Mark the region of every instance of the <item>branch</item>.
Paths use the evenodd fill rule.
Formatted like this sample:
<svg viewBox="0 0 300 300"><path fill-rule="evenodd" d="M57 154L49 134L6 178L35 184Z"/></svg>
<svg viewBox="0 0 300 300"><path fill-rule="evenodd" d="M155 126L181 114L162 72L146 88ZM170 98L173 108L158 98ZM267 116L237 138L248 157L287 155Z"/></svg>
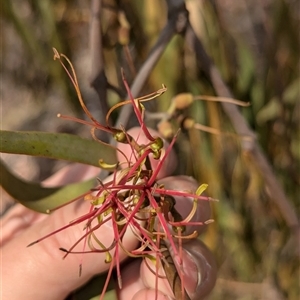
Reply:
<svg viewBox="0 0 300 300"><path fill-rule="evenodd" d="M100 18L101 14L102 2L101 0L91 0L91 11L90 34L90 39L91 61L91 74L90 85L94 88L98 95L100 100L101 109L101 113L100 120L105 120L105 116L108 110L107 99L107 79L104 70L104 63L102 41L102 36Z"/></svg>
<svg viewBox="0 0 300 300"><path fill-rule="evenodd" d="M267 186L270 197L280 210L285 221L292 232L296 232L298 240L300 238L299 223L295 210L291 203L287 198L279 181L277 180L270 164L266 158L256 139L255 133L251 130L241 113L235 105L227 103L221 103L222 106L225 112L231 121L236 132L243 137L241 140L241 146L244 151L252 157L252 160L256 167L260 172ZM211 80L215 90L219 96L233 98L233 96L229 89L224 82L219 71L206 52L201 42L196 35L191 25L188 26L188 37L191 38L196 54L197 58L206 74Z"/></svg>
<svg viewBox="0 0 300 300"><path fill-rule="evenodd" d="M166 25L162 31L156 43L150 52L148 57L140 69L137 75L130 88L132 94L134 98L138 96L145 83L154 67L158 61L173 36L177 33L181 33L185 28L188 20L187 17L188 14L186 9L184 3L183 4L174 6L169 5L169 16L168 21ZM115 125L117 127L122 126L126 127L132 111L132 107L128 105L122 107L121 111Z"/></svg>

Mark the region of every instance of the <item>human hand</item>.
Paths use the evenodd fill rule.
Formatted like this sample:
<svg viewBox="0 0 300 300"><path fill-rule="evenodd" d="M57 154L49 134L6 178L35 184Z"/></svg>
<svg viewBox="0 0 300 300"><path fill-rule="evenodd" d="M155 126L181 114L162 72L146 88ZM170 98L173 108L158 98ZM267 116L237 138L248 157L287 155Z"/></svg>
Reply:
<svg viewBox="0 0 300 300"><path fill-rule="evenodd" d="M106 272L110 266L105 261L105 253L93 253L82 255L69 255L65 260L61 260L62 254L57 248L70 246L82 236L82 223L50 237L46 240L31 247L27 248L25 246L43 236L58 229L87 212L91 205L85 201L78 201L60 209L49 215L45 215L33 212L18 204L13 207L2 219L2 242L1 246L2 258L2 299L52 299L64 299L69 293L82 285L96 274ZM186 279L184 284L192 299L197 299L211 289L214 283L216 275L216 267L212 256L208 249L197 239L184 245L183 258L183 267ZM156 292L154 288L158 287L157 299L169 299L174 296L166 279L160 279L156 286L156 277L149 269L144 260L137 259L122 270L123 288L117 292L119 299L155 299ZM48 185L64 184L79 173L81 178L73 178L72 182L98 176L99 168L75 165L56 174L44 183ZM109 245L113 239L112 231L109 225L104 224L97 231L97 236L101 237L101 241ZM128 250L136 249L138 243L134 235L128 235L125 245ZM81 262L83 258L83 268L82 275L78 277L78 269ZM120 253L120 262L126 258L126 254ZM73 250L82 251L82 244Z"/></svg>

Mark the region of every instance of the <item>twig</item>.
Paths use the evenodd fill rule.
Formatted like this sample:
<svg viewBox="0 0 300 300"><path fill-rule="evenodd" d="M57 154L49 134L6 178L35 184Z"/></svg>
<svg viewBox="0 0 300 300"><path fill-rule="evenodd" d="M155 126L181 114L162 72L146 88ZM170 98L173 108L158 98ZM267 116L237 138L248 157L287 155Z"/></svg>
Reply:
<svg viewBox="0 0 300 300"><path fill-rule="evenodd" d="M257 142L254 132L249 127L243 116L235 105L228 103L221 103L222 106L225 112L230 119L234 128L238 135L248 137L241 139L241 146L243 150L247 152L248 155L252 157L252 160L256 167L260 172L267 186L270 197L280 210L286 223L290 228L291 232L296 232L297 239L300 239L299 222L295 210L290 202L287 198L280 183L276 178L271 166ZM233 96L229 89L224 82L219 71L207 54L201 42L196 35L192 27L189 25L187 34L192 40L193 46L194 46L197 58L201 65L204 71L211 80L215 90L219 96L233 98Z"/></svg>
<svg viewBox="0 0 300 300"><path fill-rule="evenodd" d="M148 57L145 62L140 69L131 87L130 87L133 97L137 97L144 85L151 72L156 64L169 43L174 34L184 29L187 23L187 12L184 5L181 5L174 8L174 6L170 6L168 22L162 31L156 43L153 47ZM123 107L116 122L115 126L117 127L121 126L126 127L132 111L132 107L128 105Z"/></svg>
<svg viewBox="0 0 300 300"><path fill-rule="evenodd" d="M102 4L102 0L91 0L91 11L90 34L90 39L91 61L91 74L90 85L94 88L97 93L99 97L101 108L101 114L99 117L101 122L105 120L105 116L108 110L107 97L107 79L104 70L104 63L102 41L102 36L100 19Z"/></svg>

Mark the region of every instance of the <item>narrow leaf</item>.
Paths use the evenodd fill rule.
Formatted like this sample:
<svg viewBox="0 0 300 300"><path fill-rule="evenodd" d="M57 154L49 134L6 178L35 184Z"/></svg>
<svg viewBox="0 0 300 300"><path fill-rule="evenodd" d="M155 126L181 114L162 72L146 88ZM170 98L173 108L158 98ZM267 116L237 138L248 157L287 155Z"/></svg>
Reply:
<svg viewBox="0 0 300 300"><path fill-rule="evenodd" d="M23 154L50 158L71 161L99 167L99 158L106 162L112 164L117 162L115 152L112 148L93 140L84 139L75 135L60 133L32 132L4 131L0 131L0 152L18 154Z"/></svg>
<svg viewBox="0 0 300 300"><path fill-rule="evenodd" d="M27 182L19 178L10 172L8 168L4 164L0 159L0 185L15 199L23 205L29 208L38 212L45 213L49 210L51 210L70 201L82 194L88 191L97 184L95 179L93 179L82 182L66 185L61 187L51 188L46 188L37 183Z"/></svg>

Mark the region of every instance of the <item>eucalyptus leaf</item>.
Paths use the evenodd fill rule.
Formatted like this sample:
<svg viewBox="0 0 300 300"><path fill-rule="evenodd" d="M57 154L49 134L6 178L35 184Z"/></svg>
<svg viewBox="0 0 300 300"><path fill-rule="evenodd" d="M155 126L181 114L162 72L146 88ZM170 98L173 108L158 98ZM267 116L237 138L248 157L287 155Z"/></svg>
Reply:
<svg viewBox="0 0 300 300"><path fill-rule="evenodd" d="M10 131L0 131L0 152L16 154L23 154L50 158L71 161L99 167L99 159L100 159L107 163L112 164L117 162L115 152L113 148L96 141L82 138L75 135L60 133L56 133L36 132L32 131L28 132Z"/></svg>
<svg viewBox="0 0 300 300"><path fill-rule="evenodd" d="M0 183L3 188L15 199L23 205L37 212L46 213L51 210L72 200L88 191L96 185L96 179L92 179L85 181L77 183L69 184L64 186L51 188L47 188L37 183L24 181L10 172L3 162L0 159Z"/></svg>

